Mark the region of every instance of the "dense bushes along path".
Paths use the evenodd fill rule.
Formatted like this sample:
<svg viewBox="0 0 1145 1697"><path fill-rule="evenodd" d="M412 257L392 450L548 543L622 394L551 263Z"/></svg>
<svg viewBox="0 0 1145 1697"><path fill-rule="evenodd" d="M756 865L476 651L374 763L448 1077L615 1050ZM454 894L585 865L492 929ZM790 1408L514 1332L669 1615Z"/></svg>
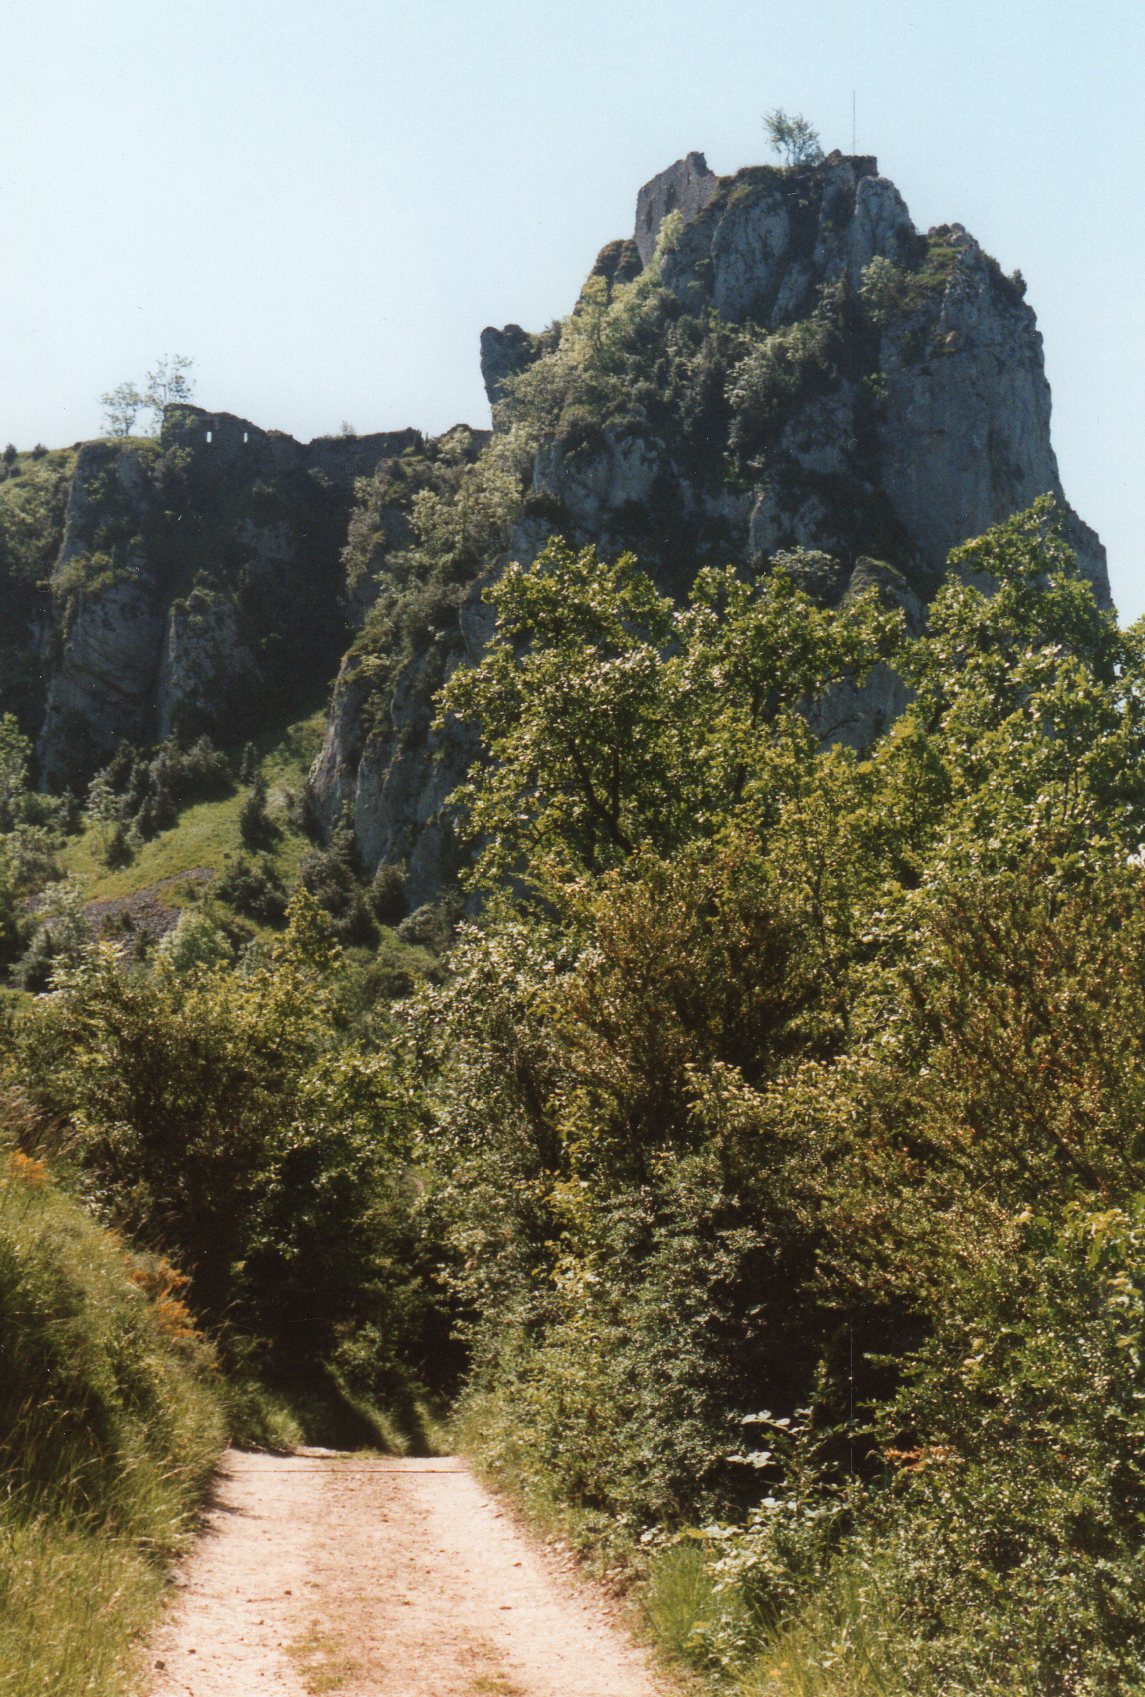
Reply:
<svg viewBox="0 0 1145 1697"><path fill-rule="evenodd" d="M641 1652L626 1640L601 1599L574 1585L548 1554L539 1554L461 1463L453 1459L398 1460L310 1450L288 1458L229 1451L206 1528L182 1575L183 1597L151 1645L152 1697L302 1697L319 1691L397 1697L653 1697L666 1689Z"/></svg>

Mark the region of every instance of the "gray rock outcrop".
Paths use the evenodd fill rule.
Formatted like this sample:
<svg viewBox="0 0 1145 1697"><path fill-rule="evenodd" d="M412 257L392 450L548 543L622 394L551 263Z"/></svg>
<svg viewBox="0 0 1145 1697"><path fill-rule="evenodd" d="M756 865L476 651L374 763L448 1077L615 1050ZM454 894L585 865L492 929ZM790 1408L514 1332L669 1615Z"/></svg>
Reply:
<svg viewBox="0 0 1145 1697"><path fill-rule="evenodd" d="M594 389L570 389L569 367L554 364L551 394L568 397L541 434L502 553L479 561L453 625L401 664L379 700L359 656L348 658L336 687L323 750L310 779L313 800L328 823L349 802L365 860L407 862L414 902L430 898L450 876L457 852L441 802L463 776L473 748L431 729L433 688L463 656L479 654L490 627L479 589L507 558L530 562L553 534L610 552L632 547L665 591L683 595L698 564L733 562L760 571L778 554L799 548L808 592L830 603L872 587L918 630L952 548L1050 492L1063 509L1066 534L1101 603L1109 600L1104 550L1065 501L1050 438L1050 398L1036 321L1019 279L1009 279L959 225L919 233L900 194L871 158L834 154L813 167L752 167L726 179L711 174L701 154L689 154L639 191L634 239L606 245L590 274L606 282L605 301L652 263L665 217L679 211L680 223L644 293L644 327L619 389L604 372ZM901 712L907 698L901 680L882 666L862 685L843 685L809 711L820 737L862 747ZM506 377L550 356L559 362L560 329L536 337L513 325L482 334L482 368L491 401L502 402Z"/></svg>
<svg viewBox="0 0 1145 1697"><path fill-rule="evenodd" d="M205 730L215 737L229 740L229 731L244 696L258 684L258 668L239 631L239 611L232 596L197 587L185 598L173 602L168 609L159 667L157 691L157 728L160 739Z"/></svg>
<svg viewBox="0 0 1145 1697"><path fill-rule="evenodd" d="M59 554L52 575L52 619L42 638L47 690L36 744L40 778L47 787L82 782L125 740L144 746L174 733L232 738L304 701L332 669L347 638L340 558L358 479L422 440L416 431L319 438L306 445L226 413L179 405L168 409L158 443L101 441L81 446L76 460Z"/></svg>
<svg viewBox="0 0 1145 1697"><path fill-rule="evenodd" d="M502 397L504 380L516 374L535 361L541 351L536 338L516 324L509 324L500 329L488 325L480 334L480 367L485 390L491 406L496 406Z"/></svg>
<svg viewBox="0 0 1145 1697"><path fill-rule="evenodd" d="M78 595L66 637L62 662L49 684L44 723L38 743L40 775L45 787L56 788L87 774L124 739L133 739L152 716L163 627L163 613L155 581L143 575L95 587Z"/></svg>

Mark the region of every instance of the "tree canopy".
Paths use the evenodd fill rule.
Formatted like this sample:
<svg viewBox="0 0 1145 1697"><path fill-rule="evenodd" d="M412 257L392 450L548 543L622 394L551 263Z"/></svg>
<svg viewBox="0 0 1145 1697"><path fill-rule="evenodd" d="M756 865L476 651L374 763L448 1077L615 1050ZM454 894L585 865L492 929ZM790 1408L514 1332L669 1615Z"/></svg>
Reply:
<svg viewBox="0 0 1145 1697"><path fill-rule="evenodd" d="M801 114L790 115L778 108L767 113L763 120L765 132L770 143L788 166L815 165L823 159L823 153L818 132Z"/></svg>
<svg viewBox="0 0 1145 1697"><path fill-rule="evenodd" d="M157 434L166 405L190 402L194 394L193 358L177 354L160 358L153 369L147 372L142 387L131 381L122 382L99 398L104 409L105 434L114 437L127 437L132 434L136 419L143 413L151 412L150 431Z"/></svg>

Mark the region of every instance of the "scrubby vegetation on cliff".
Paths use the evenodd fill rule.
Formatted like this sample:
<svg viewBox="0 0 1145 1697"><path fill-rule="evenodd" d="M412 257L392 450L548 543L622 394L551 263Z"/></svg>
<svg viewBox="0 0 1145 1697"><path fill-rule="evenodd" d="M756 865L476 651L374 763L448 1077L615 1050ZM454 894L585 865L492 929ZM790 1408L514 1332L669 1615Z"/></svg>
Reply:
<svg viewBox="0 0 1145 1697"><path fill-rule="evenodd" d="M460 432L411 448L362 483L345 556L350 601L363 615L334 692L325 746L310 788L326 828L351 804L367 862L406 862L419 902L455 876L461 861L445 796L465 776L473 742L451 719L432 727L432 697L460 660L476 656L488 632L480 588L512 561L529 565L554 535L611 557L632 549L660 591L682 601L703 568L757 570L781 556L814 600L831 606L875 580L917 628L955 543L1049 490L1060 501L1066 534L1101 601L1108 591L1099 541L1065 506L1048 438L1049 403L1035 321L1021 290L959 225L917 232L898 193L872 160L831 157L788 169L756 167L719 180L693 155L642 191L637 239L604 248L570 315L534 336L514 325L482 334L482 361L496 428L487 443ZM861 744L902 705L881 674L865 698L849 700L851 740Z"/></svg>

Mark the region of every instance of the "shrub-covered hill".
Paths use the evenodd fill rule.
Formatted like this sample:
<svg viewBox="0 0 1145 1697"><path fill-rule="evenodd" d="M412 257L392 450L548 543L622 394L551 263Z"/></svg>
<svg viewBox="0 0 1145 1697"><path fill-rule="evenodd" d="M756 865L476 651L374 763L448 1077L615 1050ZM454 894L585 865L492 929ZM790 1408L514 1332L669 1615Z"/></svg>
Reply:
<svg viewBox="0 0 1145 1697"><path fill-rule="evenodd" d="M0 808L0 965L10 984L34 992L48 989L53 971L66 965L88 941L109 940L130 962L158 956L186 964L194 960L236 961L246 949L268 948L283 930L291 895L304 888L316 897L337 938L353 948L359 983L350 998L365 1016L376 999L406 993L421 976L436 969L436 956L450 927L445 910L409 913L401 867L385 868L371 879L364 871L348 829L337 829L324 845L305 804L306 775L323 736L320 712L268 732L259 742L227 754L203 736L190 745L171 739L148 752L124 743L91 782L83 803L31 791L25 786L32 754L13 717L0 717L0 763L5 799Z"/></svg>

